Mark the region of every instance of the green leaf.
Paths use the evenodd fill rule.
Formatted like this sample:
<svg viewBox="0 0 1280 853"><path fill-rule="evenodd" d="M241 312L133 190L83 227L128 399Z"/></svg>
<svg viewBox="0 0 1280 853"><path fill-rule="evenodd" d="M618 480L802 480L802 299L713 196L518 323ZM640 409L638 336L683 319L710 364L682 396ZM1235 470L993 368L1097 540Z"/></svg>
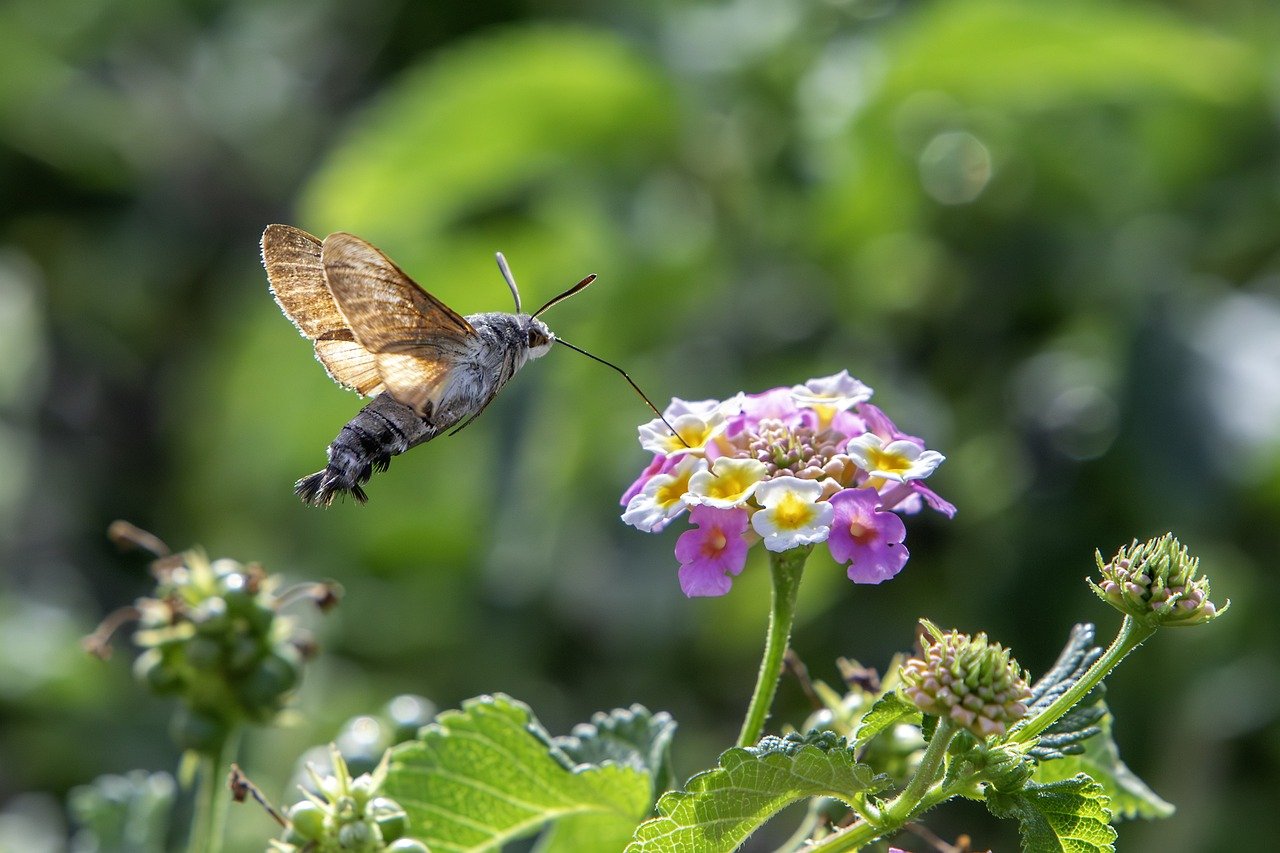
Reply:
<svg viewBox="0 0 1280 853"><path fill-rule="evenodd" d="M658 802L659 816L639 826L626 853L655 853L665 851L721 853L739 846L757 828L788 805L809 797L832 797L853 805L860 797L883 789L888 781L854 759L854 751L845 745L845 740L827 731L804 737L764 738L756 748L732 748L721 755L718 768L694 776L686 783L685 790L667 793Z"/></svg>
<svg viewBox="0 0 1280 853"><path fill-rule="evenodd" d="M579 764L601 764L608 762L634 767L648 774L653 782L654 796L675 784L670 763L670 746L677 727L675 721L665 712L654 714L637 704L628 709L616 709L608 713L596 712L589 724L579 724L568 737L556 737L553 743Z"/></svg>
<svg viewBox="0 0 1280 853"><path fill-rule="evenodd" d="M919 709L895 692L885 694L876 701L863 717L856 731L854 742L854 750L860 750L875 737L901 720L920 714Z"/></svg>
<svg viewBox="0 0 1280 853"><path fill-rule="evenodd" d="M444 712L413 741L394 748L385 791L407 811L411 822L410 835L427 843L434 852L492 850L517 837L528 835L552 821L568 820L562 835L571 841L557 841L554 831L543 849L597 851L618 851L636 824L648 812L651 802L650 776L633 766L578 764L552 741L526 705L501 694L468 700L460 711Z"/></svg>
<svg viewBox="0 0 1280 853"><path fill-rule="evenodd" d="M1108 798L1100 784L1081 773L1074 778L1042 785L1030 784L1017 793L1002 793L989 788L986 801L989 810L997 817L1018 819L1023 853L1099 853L1112 850L1116 832L1109 822Z"/></svg>
<svg viewBox="0 0 1280 853"><path fill-rule="evenodd" d="M1176 808L1160 797L1122 762L1112 735L1112 717L1108 712L1101 719L1100 732L1083 743L1083 753L1040 763L1034 775L1036 782L1047 783L1070 778L1080 773L1085 773L1098 782L1109 798L1113 821L1138 817L1149 819L1170 817Z"/></svg>

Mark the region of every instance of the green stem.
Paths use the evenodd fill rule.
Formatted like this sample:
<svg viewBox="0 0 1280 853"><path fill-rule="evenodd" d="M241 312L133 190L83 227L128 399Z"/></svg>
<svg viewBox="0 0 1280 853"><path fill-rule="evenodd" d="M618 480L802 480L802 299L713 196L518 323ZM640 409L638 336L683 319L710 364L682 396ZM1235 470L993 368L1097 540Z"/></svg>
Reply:
<svg viewBox="0 0 1280 853"><path fill-rule="evenodd" d="M852 850L858 850L876 839L897 831L910 820L912 816L920 814L949 799L961 791L966 785L959 783L944 786L940 784L928 789L910 811L910 816L895 826L861 820L853 824L847 828L820 840L805 848L805 853L841 853Z"/></svg>
<svg viewBox="0 0 1280 853"><path fill-rule="evenodd" d="M1010 743L1025 743L1033 739L1049 727L1081 700L1104 678L1114 669L1126 655L1156 632L1155 628L1137 623L1131 616L1126 615L1117 636L1101 657L1064 693L1047 708L1011 734Z"/></svg>
<svg viewBox="0 0 1280 853"><path fill-rule="evenodd" d="M882 810L883 824L903 825L915 815L927 792L941 778L944 768L944 761L948 747L959 730L955 723L948 717L940 717L934 733L915 773L902 792Z"/></svg>
<svg viewBox="0 0 1280 853"><path fill-rule="evenodd" d="M741 747L754 745L761 737L781 673L793 623L803 567L813 546L805 546L778 553L770 553L773 582L772 603L764 652L757 681L737 743Z"/></svg>
<svg viewBox="0 0 1280 853"><path fill-rule="evenodd" d="M806 853L834 853L859 849L877 838L893 833L920 814L955 795L961 789L970 784L969 780L954 780L949 786L939 783L945 771L945 758L949 745L960 729L951 719L943 717L939 719L938 725L915 773L901 793L883 809L880 819L874 822L864 819L835 834L816 842L806 849Z"/></svg>
<svg viewBox="0 0 1280 853"><path fill-rule="evenodd" d="M227 811L230 799L230 790L226 782L226 772L235 757L240 737L240 727L233 727L216 750L200 754L198 772L200 779L198 787L192 824L187 849L188 853L221 853Z"/></svg>

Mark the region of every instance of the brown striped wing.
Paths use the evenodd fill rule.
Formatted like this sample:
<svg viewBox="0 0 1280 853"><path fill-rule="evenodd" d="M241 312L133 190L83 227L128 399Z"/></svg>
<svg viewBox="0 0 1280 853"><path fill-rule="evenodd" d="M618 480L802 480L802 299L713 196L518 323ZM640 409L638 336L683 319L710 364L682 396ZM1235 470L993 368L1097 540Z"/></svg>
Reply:
<svg viewBox="0 0 1280 853"><path fill-rule="evenodd" d="M283 312L294 324L302 335L313 341L317 358L335 382L364 396L373 396L385 390L376 356L358 343L334 301L325 279L321 241L304 231L287 225L272 224L264 231L261 244L263 260L268 275L271 293Z"/></svg>
<svg viewBox="0 0 1280 853"><path fill-rule="evenodd" d="M467 320L427 293L370 243L349 234L339 232L326 237L321 246L321 261L328 290L356 343L374 356L382 383L393 398L428 417L446 386L451 368L478 344L476 332Z"/></svg>

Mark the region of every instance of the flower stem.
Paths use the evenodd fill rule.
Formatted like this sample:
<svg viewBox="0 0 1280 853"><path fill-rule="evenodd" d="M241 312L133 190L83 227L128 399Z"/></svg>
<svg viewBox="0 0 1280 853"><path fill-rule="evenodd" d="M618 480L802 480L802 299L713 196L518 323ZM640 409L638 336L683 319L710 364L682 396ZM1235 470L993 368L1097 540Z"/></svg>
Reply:
<svg viewBox="0 0 1280 853"><path fill-rule="evenodd" d="M200 754L198 771L199 781L192 824L188 841L187 853L221 853L227 810L230 798L230 790L226 782L225 772L235 758L240 736L240 729L234 726L215 750Z"/></svg>
<svg viewBox="0 0 1280 853"><path fill-rule="evenodd" d="M916 812L927 791L938 781L942 774L947 749L959 729L949 717L940 717L934 733L915 773L901 793L882 810L884 822L900 825L905 824Z"/></svg>
<svg viewBox="0 0 1280 853"><path fill-rule="evenodd" d="M804 564L813 546L804 546L779 553L770 553L773 582L772 603L764 652L757 681L737 743L741 747L754 745L760 739L777 687L790 637Z"/></svg>
<svg viewBox="0 0 1280 853"><path fill-rule="evenodd" d="M882 810L880 819L873 822L865 818L844 829L817 842L806 848L807 853L832 853L859 849L875 839L894 833L918 815L956 794L968 780L957 780L948 785L939 784L945 768L945 757L950 744L960 728L948 717L939 718L938 725L915 773L902 792Z"/></svg>
<svg viewBox="0 0 1280 853"><path fill-rule="evenodd" d="M1101 657L1065 692L1048 707L1011 734L1010 743L1027 743L1048 728L1082 699L1104 678L1114 669L1126 655L1156 632L1156 628L1138 623L1130 616L1126 615L1117 636Z"/></svg>

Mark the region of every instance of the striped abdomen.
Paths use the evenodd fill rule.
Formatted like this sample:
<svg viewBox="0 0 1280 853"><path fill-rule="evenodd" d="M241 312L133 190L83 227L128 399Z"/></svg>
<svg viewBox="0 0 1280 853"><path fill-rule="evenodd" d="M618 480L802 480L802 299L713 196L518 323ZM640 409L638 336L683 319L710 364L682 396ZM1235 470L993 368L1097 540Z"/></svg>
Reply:
<svg viewBox="0 0 1280 853"><path fill-rule="evenodd" d="M380 394L361 410L340 432L327 449L328 463L325 469L299 480L295 485L295 493L306 503L318 506L329 506L338 495L349 493L360 503L366 502L367 496L361 486L368 481L374 472L386 470L392 457L432 438L441 431L418 415L414 410L397 402L386 394Z"/></svg>

